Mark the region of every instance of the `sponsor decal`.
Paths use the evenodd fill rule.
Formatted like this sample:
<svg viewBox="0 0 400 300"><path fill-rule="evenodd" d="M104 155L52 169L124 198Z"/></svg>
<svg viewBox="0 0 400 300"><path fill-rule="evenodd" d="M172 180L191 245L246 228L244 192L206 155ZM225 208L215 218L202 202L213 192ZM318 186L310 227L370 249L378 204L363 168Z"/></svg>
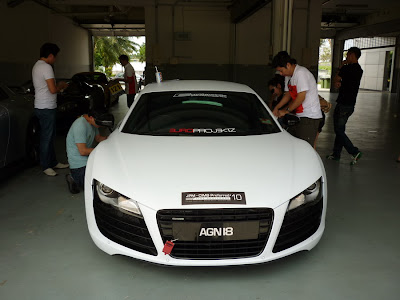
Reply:
<svg viewBox="0 0 400 300"><path fill-rule="evenodd" d="M212 134L231 133L236 133L236 129L234 128L218 128L214 129L210 128L171 128L169 131L169 133L199 133Z"/></svg>
<svg viewBox="0 0 400 300"><path fill-rule="evenodd" d="M227 95L222 94L204 93L178 93L180 94L176 94L172 97L205 97L222 98L227 98Z"/></svg>
<svg viewBox="0 0 400 300"><path fill-rule="evenodd" d="M241 192L183 192L182 195L182 205L201 204L246 204L245 193Z"/></svg>

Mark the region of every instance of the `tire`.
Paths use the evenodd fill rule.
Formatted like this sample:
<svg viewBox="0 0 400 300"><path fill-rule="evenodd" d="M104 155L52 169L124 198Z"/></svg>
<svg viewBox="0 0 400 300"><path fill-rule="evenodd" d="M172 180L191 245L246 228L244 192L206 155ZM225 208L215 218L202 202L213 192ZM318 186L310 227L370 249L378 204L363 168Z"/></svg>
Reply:
<svg viewBox="0 0 400 300"><path fill-rule="evenodd" d="M111 99L110 98L106 100L105 101L104 107L106 111L107 109L107 112L111 105L110 102Z"/></svg>
<svg viewBox="0 0 400 300"><path fill-rule="evenodd" d="M92 99L92 109L102 109L106 107L106 101L103 89L98 86L96 86L92 89L91 93Z"/></svg>

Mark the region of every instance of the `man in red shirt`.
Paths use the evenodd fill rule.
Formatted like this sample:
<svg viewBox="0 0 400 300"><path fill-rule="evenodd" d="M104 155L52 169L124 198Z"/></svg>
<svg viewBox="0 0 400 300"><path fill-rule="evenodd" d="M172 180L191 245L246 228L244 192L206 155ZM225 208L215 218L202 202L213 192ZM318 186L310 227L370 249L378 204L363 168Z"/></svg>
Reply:
<svg viewBox="0 0 400 300"><path fill-rule="evenodd" d="M125 79L121 80L125 82L125 91L127 95L127 104L129 108L133 103L136 92L136 83L135 72L133 66L129 63L129 59L127 55L120 55L119 58L121 65L124 66L124 78Z"/></svg>

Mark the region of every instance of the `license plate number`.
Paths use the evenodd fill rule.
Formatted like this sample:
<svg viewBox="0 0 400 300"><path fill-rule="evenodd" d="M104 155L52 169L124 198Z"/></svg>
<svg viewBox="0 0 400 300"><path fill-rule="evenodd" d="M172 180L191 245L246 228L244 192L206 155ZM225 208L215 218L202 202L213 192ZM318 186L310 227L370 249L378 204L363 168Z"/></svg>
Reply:
<svg viewBox="0 0 400 300"><path fill-rule="evenodd" d="M223 241L246 240L251 240L258 239L259 231L259 221L248 221L244 222L205 222L201 223L191 222L179 222L173 223L173 238L182 241Z"/></svg>
<svg viewBox="0 0 400 300"><path fill-rule="evenodd" d="M122 87L120 83L117 83L109 87L110 91L112 95L115 95L121 92L122 91Z"/></svg>

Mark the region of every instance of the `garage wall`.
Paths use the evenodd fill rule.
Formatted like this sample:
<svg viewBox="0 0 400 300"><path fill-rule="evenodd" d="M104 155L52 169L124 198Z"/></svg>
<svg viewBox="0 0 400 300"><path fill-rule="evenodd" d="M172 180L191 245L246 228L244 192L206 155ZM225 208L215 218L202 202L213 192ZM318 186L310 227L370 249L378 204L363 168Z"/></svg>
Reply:
<svg viewBox="0 0 400 300"><path fill-rule="evenodd" d="M385 65L386 53L389 51L395 51L395 47L388 47L386 48L361 50L362 54L359 60L359 64L360 64L364 72L360 84L360 88L365 89L383 91L381 90L386 90L386 84L384 89Z"/></svg>
<svg viewBox="0 0 400 300"><path fill-rule="evenodd" d="M86 30L74 25L72 21L54 13L44 7L32 2L24 2L14 8L9 8L6 1L0 1L0 30L3 42L0 48L0 80L10 84L19 84L31 79L31 70L33 65L39 57L39 50L42 44L46 42L52 42L57 44L61 49L55 65L55 69L56 77L63 78L70 77L77 72L89 70L89 36Z"/></svg>
<svg viewBox="0 0 400 300"><path fill-rule="evenodd" d="M154 74L154 68L155 64L162 71L164 80L175 79L209 79L233 81L248 84L263 97L268 97L266 82L273 76L274 72L268 64L268 60L270 48L270 5L266 6L247 19L236 25L232 23L229 10L224 7L203 7L163 5L158 7L146 7L146 55L147 59L146 76L147 81L155 81Z"/></svg>

